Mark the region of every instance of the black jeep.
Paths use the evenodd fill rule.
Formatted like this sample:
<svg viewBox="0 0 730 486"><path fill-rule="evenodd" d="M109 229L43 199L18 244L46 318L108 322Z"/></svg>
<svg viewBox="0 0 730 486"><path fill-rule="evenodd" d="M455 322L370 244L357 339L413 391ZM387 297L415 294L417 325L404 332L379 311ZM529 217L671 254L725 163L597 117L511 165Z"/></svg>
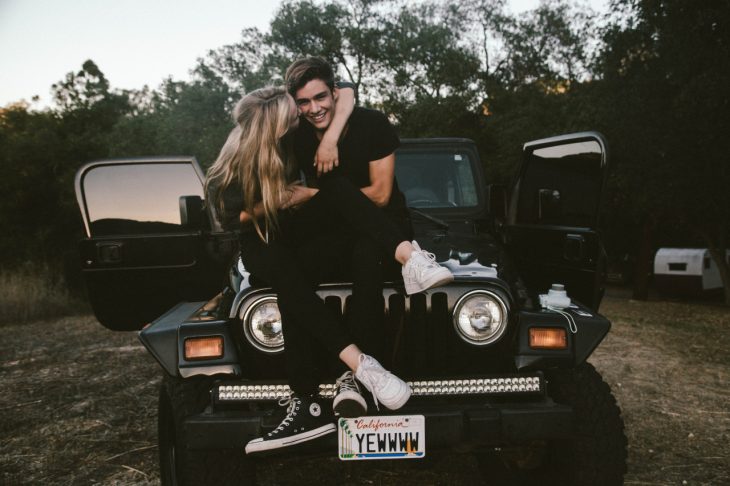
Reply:
<svg viewBox="0 0 730 486"><path fill-rule="evenodd" d="M605 256L598 227L598 212L607 166L606 144L600 134L589 132L545 139L525 144L523 161L509 191L486 180L474 143L465 139L404 140L397 153L396 175L410 208L416 239L456 276L452 284L407 297L400 281L384 283L386 367L410 382L414 394L404 408L388 415L372 407L374 418L339 422L339 432L300 447L296 453L323 452L348 460L389 457L418 458L445 448L491 452L499 465L522 479L531 478L543 484L621 484L626 467L626 441L619 409L607 384L586 360L610 329L610 322L597 313L603 292ZM283 363L284 344L275 294L252 278L236 256L236 235L222 231L213 207L203 202L203 172L192 156L94 161L77 172L76 191L87 234L80 244L83 269L93 310L101 323L113 330L140 330L139 338L165 371L159 398L159 447L162 484L225 484L254 481L256 460L244 455L244 444L277 426L285 411L276 402L289 395ZM319 294L335 312L347 313L351 283L334 282L321 285ZM325 397L333 395L336 372L331 362L320 363L332 379L319 387ZM402 429L409 420L418 427Z"/></svg>

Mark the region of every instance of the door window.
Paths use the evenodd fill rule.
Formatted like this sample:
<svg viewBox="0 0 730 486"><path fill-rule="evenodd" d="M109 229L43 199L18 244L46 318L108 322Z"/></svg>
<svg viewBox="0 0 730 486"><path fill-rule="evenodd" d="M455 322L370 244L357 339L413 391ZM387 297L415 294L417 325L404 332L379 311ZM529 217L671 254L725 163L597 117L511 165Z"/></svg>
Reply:
<svg viewBox="0 0 730 486"><path fill-rule="evenodd" d="M91 167L83 176L82 185L90 236L124 235L186 232L181 223L179 200L181 196L203 196L202 181L196 170L189 162L181 163L168 162L154 163L147 162L138 164L131 163L105 164Z"/></svg>
<svg viewBox="0 0 730 486"><path fill-rule="evenodd" d="M602 149L597 141L582 141L578 142L538 148L529 153L519 187L520 195L517 210L517 222L523 224L542 224L578 227L592 227L595 221L602 183Z"/></svg>

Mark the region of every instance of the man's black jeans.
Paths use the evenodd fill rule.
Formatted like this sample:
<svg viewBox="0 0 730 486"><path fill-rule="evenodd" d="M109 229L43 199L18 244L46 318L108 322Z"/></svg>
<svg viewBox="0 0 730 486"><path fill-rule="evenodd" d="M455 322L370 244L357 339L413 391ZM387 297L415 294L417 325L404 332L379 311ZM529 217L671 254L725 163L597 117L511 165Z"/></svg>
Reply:
<svg viewBox="0 0 730 486"><path fill-rule="evenodd" d="M288 377L291 389L298 394L307 395L317 393L320 381L317 363L321 362L315 354L322 346L335 359L344 348L355 342L364 352L380 357L382 350L383 335L382 262L394 260L395 248L406 239L405 233L348 180L341 177L323 177L320 183L320 191L300 208L280 213L280 229L265 243L252 230L241 235L241 258L247 270L271 286L277 294L279 308L282 315ZM353 283L353 293L347 309L348 326L344 326L336 315L328 309L315 290L320 282L345 280L349 277Z"/></svg>

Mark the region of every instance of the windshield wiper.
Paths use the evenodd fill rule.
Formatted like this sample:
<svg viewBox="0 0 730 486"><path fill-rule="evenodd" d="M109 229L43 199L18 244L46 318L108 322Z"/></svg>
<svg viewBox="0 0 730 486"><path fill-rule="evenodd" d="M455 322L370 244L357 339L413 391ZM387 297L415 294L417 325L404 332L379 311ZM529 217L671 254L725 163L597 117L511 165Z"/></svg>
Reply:
<svg viewBox="0 0 730 486"><path fill-rule="evenodd" d="M427 213L414 208L407 208L414 214L419 216L436 224L442 228L448 230L450 225L445 221L431 215Z"/></svg>

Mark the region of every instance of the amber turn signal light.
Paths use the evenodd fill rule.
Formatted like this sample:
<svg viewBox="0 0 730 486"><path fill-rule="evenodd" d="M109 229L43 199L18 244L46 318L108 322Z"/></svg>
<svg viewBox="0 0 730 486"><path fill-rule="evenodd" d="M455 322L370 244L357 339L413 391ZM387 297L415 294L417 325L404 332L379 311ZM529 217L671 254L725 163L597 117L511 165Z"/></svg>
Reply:
<svg viewBox="0 0 730 486"><path fill-rule="evenodd" d="M214 336L212 337L205 337L189 338L184 341L184 352L186 360L205 359L210 359L221 358L223 355L223 336Z"/></svg>
<svg viewBox="0 0 730 486"><path fill-rule="evenodd" d="M529 328L529 347L535 349L567 349L567 336L565 328Z"/></svg>

